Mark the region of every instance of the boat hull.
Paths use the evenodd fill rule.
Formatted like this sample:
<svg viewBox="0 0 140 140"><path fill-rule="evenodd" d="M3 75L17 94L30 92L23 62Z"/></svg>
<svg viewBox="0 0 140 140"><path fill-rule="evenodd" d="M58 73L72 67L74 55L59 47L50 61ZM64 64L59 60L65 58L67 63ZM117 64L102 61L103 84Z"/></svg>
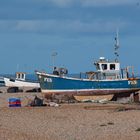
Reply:
<svg viewBox="0 0 140 140"><path fill-rule="evenodd" d="M66 94L72 96L70 95L85 96L97 95L95 96L102 95L110 95L115 94L113 95L118 94L123 94L127 93L126 94L130 93L134 93L140 90L140 88L136 89L116 89L118 90L114 89L110 90L111 89L93 89L85 90L87 89L83 90L56 90L58 91L54 90L46 90L42 89L40 90L44 93L47 93L48 95L51 94L62 95Z"/></svg>
<svg viewBox="0 0 140 140"><path fill-rule="evenodd" d="M109 95L114 94L112 95L119 94L123 94L134 93L140 90L140 79L132 78L134 79L126 79L108 80L97 80L83 79L64 77L62 77L49 74L37 72L36 74L38 75L39 80L42 92L49 95L61 95L65 94L69 96L73 95L80 96L86 96L97 95L95 96L102 95Z"/></svg>
<svg viewBox="0 0 140 140"><path fill-rule="evenodd" d="M99 95L95 96L97 95L85 96L76 96L75 94L74 98L78 101L86 102L87 101L102 101L100 100L108 101L113 99L114 95L112 94L108 95Z"/></svg>
<svg viewBox="0 0 140 140"><path fill-rule="evenodd" d="M18 80L15 79L15 80L8 78L4 78L5 86L10 87L23 87L36 88L40 88L40 84L38 83L30 82Z"/></svg>

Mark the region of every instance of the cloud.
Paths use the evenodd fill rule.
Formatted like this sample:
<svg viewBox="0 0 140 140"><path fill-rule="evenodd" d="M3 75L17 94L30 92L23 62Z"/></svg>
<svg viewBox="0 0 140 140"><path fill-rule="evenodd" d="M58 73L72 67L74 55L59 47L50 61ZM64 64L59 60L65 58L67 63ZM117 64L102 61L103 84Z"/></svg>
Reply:
<svg viewBox="0 0 140 140"><path fill-rule="evenodd" d="M7 0L5 1L0 1L0 19L12 19L10 20L17 19L19 20L24 19L57 19L55 18L61 19L59 18L64 19L73 18L78 19L76 18L87 19L89 16L89 19L94 18L94 16L103 17L109 17L113 15L118 17L119 16L123 16L123 14L125 19L128 15L129 17L130 12L125 12L123 11L128 10L130 4L131 5L135 5L136 6L136 2L137 4L139 0L11 0ZM132 13L137 14L139 13L133 13L136 11L132 10ZM126 5L122 8L121 5ZM116 7L119 5L121 7ZM114 6L113 8L110 6ZM133 9L136 8L134 6ZM137 8L138 10L138 5Z"/></svg>
<svg viewBox="0 0 140 140"><path fill-rule="evenodd" d="M124 5L128 5L135 4L139 1L135 0L81 0L82 5L85 6L97 6L95 7L100 6L113 6Z"/></svg>
<svg viewBox="0 0 140 140"><path fill-rule="evenodd" d="M121 28L126 28L131 24L129 21L113 20L110 21L101 19L97 19L87 22L86 22L78 20L11 20L0 20L0 31L7 32L21 32L32 33L36 33L57 34L74 34L78 33L82 34L87 33L105 33L114 31L117 27Z"/></svg>
<svg viewBox="0 0 140 140"><path fill-rule="evenodd" d="M76 5L74 4L79 5L86 7L92 7L90 6L94 7L107 6L113 6L124 5L128 5L135 4L139 1L137 0L47 0L45 1L53 4L54 4L54 5L63 7L67 6Z"/></svg>
<svg viewBox="0 0 140 140"><path fill-rule="evenodd" d="M62 7L70 5L75 2L72 0L47 0L50 2L58 6L62 6Z"/></svg>

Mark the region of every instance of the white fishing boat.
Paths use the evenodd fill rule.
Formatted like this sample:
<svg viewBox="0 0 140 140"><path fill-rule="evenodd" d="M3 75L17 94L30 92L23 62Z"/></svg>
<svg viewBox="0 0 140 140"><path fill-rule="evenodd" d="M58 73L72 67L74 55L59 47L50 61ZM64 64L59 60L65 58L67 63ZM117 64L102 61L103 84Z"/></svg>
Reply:
<svg viewBox="0 0 140 140"><path fill-rule="evenodd" d="M16 78L12 78L4 77L5 86L8 87L23 87L36 88L40 88L40 84L36 81L29 80L29 78L27 81L26 77L26 73L22 72L16 72Z"/></svg>

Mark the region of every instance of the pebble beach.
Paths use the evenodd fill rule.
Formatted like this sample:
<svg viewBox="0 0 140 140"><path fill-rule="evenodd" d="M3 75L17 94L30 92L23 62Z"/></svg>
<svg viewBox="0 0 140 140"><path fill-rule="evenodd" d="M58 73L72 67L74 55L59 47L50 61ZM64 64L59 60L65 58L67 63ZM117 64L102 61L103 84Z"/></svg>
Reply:
<svg viewBox="0 0 140 140"><path fill-rule="evenodd" d="M0 140L60 140L119 140L139 140L140 138L140 104L125 104L109 103L105 104L93 103L73 103L67 104L69 103L62 104L58 107L51 107L47 106L41 107L32 107L26 106L29 100L29 99L33 99L35 95L41 98L44 96L40 93L0 93ZM21 99L22 106L17 108L11 107L11 109L8 105L8 98L17 97ZM122 107L127 107L127 110L121 110Z"/></svg>

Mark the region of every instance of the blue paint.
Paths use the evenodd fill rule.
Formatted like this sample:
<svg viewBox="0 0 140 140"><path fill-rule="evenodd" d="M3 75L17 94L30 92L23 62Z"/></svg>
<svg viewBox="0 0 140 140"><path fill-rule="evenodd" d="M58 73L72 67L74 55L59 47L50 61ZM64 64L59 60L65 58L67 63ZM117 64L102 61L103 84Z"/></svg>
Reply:
<svg viewBox="0 0 140 140"><path fill-rule="evenodd" d="M21 103L20 98L9 98L9 107L21 107Z"/></svg>
<svg viewBox="0 0 140 140"><path fill-rule="evenodd" d="M64 78L58 77L54 77L48 76L45 78L51 79L51 82L45 81L43 77L40 81L40 84L42 89L57 90L72 90L77 89L75 90L82 89L118 89L116 88L121 89L119 88L123 89L134 88L139 88L140 86L140 79L135 80L136 82L136 84L135 84L128 82L132 80L118 80L102 81L104 80L100 81L94 81L88 80L90 81L85 81L81 79L75 79L77 80Z"/></svg>

